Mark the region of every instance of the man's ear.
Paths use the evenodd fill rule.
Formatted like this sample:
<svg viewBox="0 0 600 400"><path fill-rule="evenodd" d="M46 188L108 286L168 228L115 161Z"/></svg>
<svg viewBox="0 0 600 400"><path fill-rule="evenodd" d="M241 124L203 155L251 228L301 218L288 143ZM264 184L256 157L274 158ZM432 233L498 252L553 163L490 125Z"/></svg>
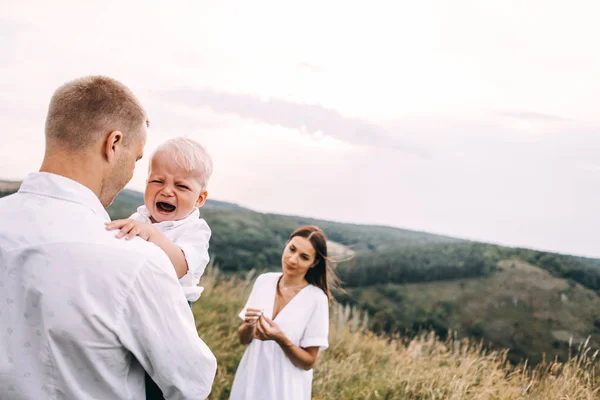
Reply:
<svg viewBox="0 0 600 400"><path fill-rule="evenodd" d="M200 207L203 206L207 198L208 194L208 192L206 191L202 191L204 192L201 192L195 204L196 207Z"/></svg>
<svg viewBox="0 0 600 400"><path fill-rule="evenodd" d="M106 139L104 148L106 158L108 163L112 163L116 156L117 148L123 145L123 136L122 132L117 130L110 132Z"/></svg>

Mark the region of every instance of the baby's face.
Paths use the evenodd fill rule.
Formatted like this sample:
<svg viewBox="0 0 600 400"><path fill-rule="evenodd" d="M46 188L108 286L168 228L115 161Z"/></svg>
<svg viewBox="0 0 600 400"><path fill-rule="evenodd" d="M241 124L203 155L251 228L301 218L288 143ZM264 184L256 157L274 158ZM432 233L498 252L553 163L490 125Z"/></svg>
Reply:
<svg viewBox="0 0 600 400"><path fill-rule="evenodd" d="M185 218L197 207L203 204L206 197L206 191L203 191L200 182L201 177L199 171L187 171L183 168L166 152L157 152L152 159L144 197L145 204L154 222L173 221Z"/></svg>

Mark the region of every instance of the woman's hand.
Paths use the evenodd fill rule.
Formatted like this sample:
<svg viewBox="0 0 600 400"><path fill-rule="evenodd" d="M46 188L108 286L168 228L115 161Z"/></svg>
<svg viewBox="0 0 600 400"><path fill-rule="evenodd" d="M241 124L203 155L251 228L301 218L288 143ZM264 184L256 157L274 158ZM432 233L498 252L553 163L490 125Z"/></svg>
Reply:
<svg viewBox="0 0 600 400"><path fill-rule="evenodd" d="M260 316L256 325L256 330L254 334L254 337L260 340L273 340L278 342L286 338L283 332L276 323L269 318L264 315Z"/></svg>
<svg viewBox="0 0 600 400"><path fill-rule="evenodd" d="M264 341L269 340L275 341L281 348L293 364L297 367L306 370L310 370L313 366L316 360L319 349L317 346L305 348L302 348L293 344L285 335L278 325L269 318L263 315L258 320L254 334L254 338Z"/></svg>
<svg viewBox="0 0 600 400"><path fill-rule="evenodd" d="M244 323L249 326L255 326L260 316L264 313L259 309L252 308L248 308L247 307L245 316Z"/></svg>
<svg viewBox="0 0 600 400"><path fill-rule="evenodd" d="M256 328L258 326L257 322L263 313L260 309L252 308L247 308L244 317L244 322L238 330L238 334L240 343L244 345L248 345L252 341L255 336Z"/></svg>

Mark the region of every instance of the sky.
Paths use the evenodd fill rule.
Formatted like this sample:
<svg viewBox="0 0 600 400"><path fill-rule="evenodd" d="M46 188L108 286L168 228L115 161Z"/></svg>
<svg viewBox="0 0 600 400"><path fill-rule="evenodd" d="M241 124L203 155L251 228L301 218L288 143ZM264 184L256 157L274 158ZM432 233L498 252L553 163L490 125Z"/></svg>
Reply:
<svg viewBox="0 0 600 400"><path fill-rule="evenodd" d="M167 138L184 135L203 143L212 154L215 170L209 186L209 196L260 211L316 217L336 221L387 225L494 243L596 257L600 257L597 230L600 225L600 54L597 50L599 4L594 1L397 1L262 1L24 1L0 0L0 118L3 127L0 151L0 178L18 180L39 168L44 150L43 128L46 110L53 91L65 82L83 75L100 74L119 79L133 90L147 110L151 123L146 154ZM143 191L148 159L140 160L129 188Z"/></svg>

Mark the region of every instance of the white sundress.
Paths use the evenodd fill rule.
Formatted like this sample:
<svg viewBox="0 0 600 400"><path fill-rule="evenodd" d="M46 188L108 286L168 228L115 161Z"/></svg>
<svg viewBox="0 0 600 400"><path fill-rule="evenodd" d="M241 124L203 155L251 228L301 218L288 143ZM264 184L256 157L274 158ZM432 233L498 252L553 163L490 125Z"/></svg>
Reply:
<svg viewBox="0 0 600 400"><path fill-rule="evenodd" d="M231 392L230 400L310 400L313 374L313 370L306 371L295 366L275 341L262 341L255 338L248 346L237 369ZM312 285L308 285L295 295L273 320L294 344L303 348L317 346L322 350L328 348L329 314L328 299L322 289ZM264 273L257 278L245 307L238 316L243 320L247 308L263 309L266 316L272 317L278 281L282 273Z"/></svg>

